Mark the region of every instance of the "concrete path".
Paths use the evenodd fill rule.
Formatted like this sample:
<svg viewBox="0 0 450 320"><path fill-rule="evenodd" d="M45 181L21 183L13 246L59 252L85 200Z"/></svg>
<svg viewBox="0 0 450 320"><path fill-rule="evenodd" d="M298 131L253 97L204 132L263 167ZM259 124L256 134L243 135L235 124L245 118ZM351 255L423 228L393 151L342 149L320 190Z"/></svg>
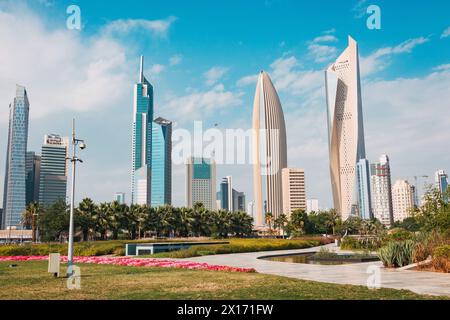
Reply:
<svg viewBox="0 0 450 320"><path fill-rule="evenodd" d="M283 276L287 277L321 282L341 284L360 285L367 286L368 279L370 275L368 272L370 266L375 266L380 267L380 271L381 287L385 288L402 289L410 290L419 294L423 294L445 296L450 296L450 274L419 271L403 270L392 270L384 268L380 262L375 262L329 266L325 265L319 265L279 262L257 259L264 256L281 255L314 252L320 251L320 247L306 249L274 251L236 254L217 255L189 258L187 260L198 262L205 262L211 264L231 266L236 267L253 268L259 273ZM333 251L340 251L332 244L325 247Z"/></svg>

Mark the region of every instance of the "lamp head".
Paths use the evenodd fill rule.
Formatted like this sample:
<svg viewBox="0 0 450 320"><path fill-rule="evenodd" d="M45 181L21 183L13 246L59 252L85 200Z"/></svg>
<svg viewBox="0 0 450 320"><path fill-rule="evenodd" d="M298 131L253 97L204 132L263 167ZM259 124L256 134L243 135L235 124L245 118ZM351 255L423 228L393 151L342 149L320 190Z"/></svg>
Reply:
<svg viewBox="0 0 450 320"><path fill-rule="evenodd" d="M81 150L84 150L86 148L86 144L84 142L80 142L79 146Z"/></svg>

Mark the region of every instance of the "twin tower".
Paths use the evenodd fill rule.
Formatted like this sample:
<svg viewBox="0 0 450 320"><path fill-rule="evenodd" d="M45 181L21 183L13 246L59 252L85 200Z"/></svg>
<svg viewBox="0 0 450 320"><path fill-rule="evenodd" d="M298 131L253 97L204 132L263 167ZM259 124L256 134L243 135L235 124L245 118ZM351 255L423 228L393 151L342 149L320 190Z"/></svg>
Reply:
<svg viewBox="0 0 450 320"><path fill-rule="evenodd" d="M328 120L328 131L331 181L334 203L334 207L345 220L351 216L364 216L365 205L364 201L369 195L368 185L360 182L367 181L368 170L361 170L360 162L365 160L365 150L361 92L358 49L356 41L349 36L349 45L333 64L325 71L326 96ZM268 74L261 71L258 80L254 99L253 118L254 145L253 152L253 179L255 210L255 226L262 226L265 222L265 214L271 212L275 218L283 213L282 169L287 168L287 150L285 122L280 100Z"/></svg>

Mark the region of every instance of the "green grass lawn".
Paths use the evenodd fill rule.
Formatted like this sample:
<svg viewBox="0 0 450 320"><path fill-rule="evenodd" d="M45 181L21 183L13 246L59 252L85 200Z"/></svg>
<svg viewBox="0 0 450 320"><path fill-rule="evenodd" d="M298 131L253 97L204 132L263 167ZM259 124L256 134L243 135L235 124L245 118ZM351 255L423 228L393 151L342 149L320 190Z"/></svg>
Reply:
<svg viewBox="0 0 450 320"><path fill-rule="evenodd" d="M432 297L415 294L409 291L401 291L389 289L370 290L365 287L359 286L328 284L253 273L239 273L177 269L112 266L108 265L78 264L81 268L81 290L67 290L65 278L54 278L47 273L47 261L41 261L26 262L14 262L18 266L13 268L9 267L12 262L6 262L0 263L0 299L253 299L395 299L432 299Z"/></svg>

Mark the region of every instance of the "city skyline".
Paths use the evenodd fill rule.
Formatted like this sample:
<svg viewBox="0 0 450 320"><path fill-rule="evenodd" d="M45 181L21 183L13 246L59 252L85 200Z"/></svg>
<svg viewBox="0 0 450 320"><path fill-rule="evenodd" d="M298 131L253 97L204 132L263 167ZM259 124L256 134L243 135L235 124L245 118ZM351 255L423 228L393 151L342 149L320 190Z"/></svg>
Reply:
<svg viewBox="0 0 450 320"><path fill-rule="evenodd" d="M449 82L449 72L444 66L450 62L439 53L449 47L449 38L441 37L448 23L438 16L424 29L399 25L397 33L386 39L381 36L386 33L366 29L364 20L354 19L350 26L337 18L315 23L303 36L292 35L285 26L279 26L283 39L275 37L269 41L251 41L252 32L244 31L242 37L233 33L228 36L235 39L233 50L237 55L235 60L220 53L224 49L214 41L208 58L180 44L180 38L193 39L185 36L192 30L181 33L181 27L191 21L192 13L175 9L171 12L159 7L143 18L165 22L165 40L154 30L133 30L141 35L148 33L158 50L150 46L142 47L141 42L130 42L123 38L103 36L104 45L100 56L107 64L95 63L102 60L89 49L83 61L64 60L73 70L79 70L83 80L75 73L63 68L58 72L50 71L50 64L42 63L38 78L28 66L33 58L21 57L22 65L5 53L1 56L4 66L15 65L14 72L7 69L0 77L2 90L0 96L3 101L10 101L15 83L25 83L32 101L29 150L39 150L42 137L46 132L57 132L68 136L70 120L74 114L79 120L80 130L92 146L85 153L83 166L80 171L80 183L78 200L88 195L98 201L106 201L118 190L126 190L129 201L129 157L128 153L130 124L129 108L135 74L134 70L141 52L148 56L147 72L158 93L154 101L160 105L161 115L174 121L174 128L187 126L187 122L203 112L206 127L218 122L224 127L244 127L251 117L252 89L258 69L266 69L272 76L286 112L290 167L304 167L308 175L308 198L319 198L322 208L331 207L331 194L327 172L326 130L324 126L323 99L317 92L323 92L322 71L344 46L346 34L351 34L359 41L362 55L363 90L366 142L369 147L367 159L373 162L379 154L387 153L391 157L393 180L426 174L431 177L428 182L433 184L433 174L439 167L448 171L449 156L438 147L440 143L449 139L445 131L448 93L443 90ZM82 1L80 5L85 22L84 28L75 39L70 30L65 30L63 14L60 27L43 8L31 5L22 13L34 27L31 36L38 36L51 46L51 36L57 30L74 43L75 48L88 48L88 39L99 34L96 29L117 19L117 15L105 14L110 22L101 22L99 18L91 15L88 3ZM43 84L56 85L47 79L41 79L42 74L73 75L74 92L80 93L75 99L67 90L54 89L71 95L61 102L57 96L50 95ZM218 176L233 175L238 188L251 197L252 191L248 168L222 168L218 167ZM16 28L19 35L22 29L12 19L18 16L13 4L0 6L3 28ZM86 91L79 91L91 84L84 64L100 68L92 70L91 77L103 88L94 92L100 92L108 88L108 95L86 95ZM329 54L321 58L329 61L316 63L313 48L329 49ZM184 181L184 170L174 166L174 186ZM183 205L184 191L174 188L174 205ZM411 133L410 128L425 127L421 136ZM422 105L433 105L433 112L421 113ZM262 15L279 9L276 3L270 8L263 8ZM122 64L127 71L115 73L111 68ZM14 40L2 37L6 46L14 48ZM5 161L3 153L0 157L0 173L4 173ZM398 5L382 3L383 12ZM339 13L350 12L353 6L336 9ZM124 10L122 16L136 17L136 13ZM8 132L4 120L0 125L2 133ZM83 108L80 97L90 97ZM6 141L2 138L0 150L6 150ZM383 27L394 23L387 16ZM55 5L49 12L57 12L62 8ZM302 4L298 4L297 14L302 14ZM403 143L392 143L392 135ZM422 59L424 51L432 58ZM316 6L311 4L311 13L316 12ZM242 67L237 60L250 64ZM430 89L425 92L419 89L424 86ZM6 102L1 109L5 116ZM418 10L414 4L408 10ZM242 6L235 3L228 8ZM376 94L381 91L387 93L382 96ZM218 107L211 107L211 99ZM212 26L222 26L219 21ZM326 36L331 41L323 42Z"/></svg>

